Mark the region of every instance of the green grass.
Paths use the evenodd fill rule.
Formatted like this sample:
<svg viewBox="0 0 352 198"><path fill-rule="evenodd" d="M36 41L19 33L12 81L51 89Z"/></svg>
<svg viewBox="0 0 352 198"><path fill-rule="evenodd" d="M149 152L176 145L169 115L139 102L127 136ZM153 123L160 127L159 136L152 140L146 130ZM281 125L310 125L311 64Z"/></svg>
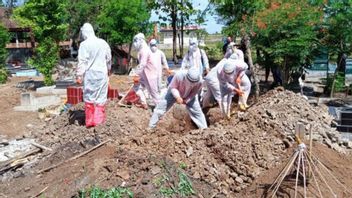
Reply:
<svg viewBox="0 0 352 198"><path fill-rule="evenodd" d="M79 194L78 198L133 198L133 194L129 189L125 188L113 188L105 190L98 187L94 187L87 190L81 190L79 193Z"/></svg>

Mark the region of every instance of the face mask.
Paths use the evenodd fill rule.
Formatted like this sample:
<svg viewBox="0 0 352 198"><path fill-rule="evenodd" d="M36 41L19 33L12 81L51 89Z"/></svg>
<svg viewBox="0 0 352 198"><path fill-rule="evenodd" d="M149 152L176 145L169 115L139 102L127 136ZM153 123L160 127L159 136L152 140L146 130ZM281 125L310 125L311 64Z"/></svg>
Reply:
<svg viewBox="0 0 352 198"><path fill-rule="evenodd" d="M193 44L194 45L190 45L189 49L191 52L195 52L197 48L197 46Z"/></svg>
<svg viewBox="0 0 352 198"><path fill-rule="evenodd" d="M152 52L156 52L157 50L157 46L151 46L151 50Z"/></svg>
<svg viewBox="0 0 352 198"><path fill-rule="evenodd" d="M142 41L140 39L136 39L133 41L133 45L135 49L139 50L140 49L142 45Z"/></svg>

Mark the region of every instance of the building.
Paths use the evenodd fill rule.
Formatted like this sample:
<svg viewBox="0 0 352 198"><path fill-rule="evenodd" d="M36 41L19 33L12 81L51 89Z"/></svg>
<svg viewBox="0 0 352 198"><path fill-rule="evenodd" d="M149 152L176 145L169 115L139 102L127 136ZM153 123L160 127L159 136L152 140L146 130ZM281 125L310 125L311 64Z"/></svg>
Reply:
<svg viewBox="0 0 352 198"><path fill-rule="evenodd" d="M172 49L173 39L173 30L171 26L166 26L168 27L161 27L159 31L160 35L160 44L164 45L165 49L171 46ZM204 30L205 29L201 27L196 25L192 25L184 27L184 47L190 46L189 45L189 39L193 37L197 37L197 33L200 31ZM181 29L178 29L177 32L176 44L178 47L181 31ZM204 45L204 38L198 38L199 42L200 45Z"/></svg>

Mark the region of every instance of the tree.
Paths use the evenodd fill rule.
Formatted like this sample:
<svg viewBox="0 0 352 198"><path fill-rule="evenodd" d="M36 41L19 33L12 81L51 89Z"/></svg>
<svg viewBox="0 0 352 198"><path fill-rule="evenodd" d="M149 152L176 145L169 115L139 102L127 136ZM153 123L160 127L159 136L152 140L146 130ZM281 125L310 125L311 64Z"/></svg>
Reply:
<svg viewBox="0 0 352 198"><path fill-rule="evenodd" d="M6 28L2 26L1 22L0 25L0 83L4 83L6 81L7 77L7 72L5 68L5 63L7 56L8 53L6 47L5 49L7 42L8 44L9 39L9 35Z"/></svg>
<svg viewBox="0 0 352 198"><path fill-rule="evenodd" d="M321 25L323 13L320 6L303 0L298 0L296 1L279 1L267 5L267 9L257 13L252 17L254 22L252 32L253 41L263 58L264 63L273 65L274 67L278 67L284 71L284 83L288 83L291 72L302 66L308 65L311 61L313 50L318 47L317 30L316 26Z"/></svg>
<svg viewBox="0 0 352 198"><path fill-rule="evenodd" d="M161 13L162 12L167 14L167 16L165 17L161 15L159 17L162 21L170 21L173 32L173 60L176 64L178 62L177 57L177 48L176 44L177 42L177 38L178 26L181 27L181 43L180 50L182 54L183 52L183 28L188 20L190 20L191 15L196 13L196 12L193 8L191 1L187 0L159 0L155 1L148 1L151 8L158 11L156 13L158 14L160 9Z"/></svg>
<svg viewBox="0 0 352 198"><path fill-rule="evenodd" d="M111 45L120 45L126 43L131 43L133 36L139 32L150 33L151 29L151 24L149 24L150 12L147 8L145 1L141 0L130 0L126 1L110 0L106 0L102 6L100 13L97 18L98 32L104 36Z"/></svg>
<svg viewBox="0 0 352 198"><path fill-rule="evenodd" d="M15 19L25 26L32 28L38 45L35 50L34 58L31 59L30 63L34 65L44 76L44 83L51 86L54 82L52 76L53 69L59 59L59 41L65 40L68 27L67 0L28 0L24 5L15 9L14 14Z"/></svg>
<svg viewBox="0 0 352 198"><path fill-rule="evenodd" d="M70 16L69 21L70 26L69 27L69 31L68 33L71 38L77 38L80 31L80 29L85 22L89 22L94 25L100 12L101 12L101 8L103 4L103 0L94 0L96 1L88 0L71 0L69 4L68 5L68 11Z"/></svg>
<svg viewBox="0 0 352 198"><path fill-rule="evenodd" d="M268 1L270 0L260 1L251 0L245 1L238 0L232 1L228 1L214 0L215 5L218 13L223 16L228 27L225 28L225 32L234 35L242 34L244 44L249 38L253 40L253 45L255 45L258 51L260 63L283 69L284 73L284 81L286 84L289 80L289 74L298 67L306 65L311 61L310 58L313 51L317 46L317 31L316 27L320 25L323 14L321 7L322 0L311 0L313 1L298 0L294 1L284 0Z"/></svg>
<svg viewBox="0 0 352 198"><path fill-rule="evenodd" d="M321 28L321 32L323 32L325 36L322 41L323 44L327 45L329 49L330 55L337 56L338 71L345 73L345 60L347 55L351 54L352 50L352 0L329 0L325 6L325 10L326 16L325 25Z"/></svg>

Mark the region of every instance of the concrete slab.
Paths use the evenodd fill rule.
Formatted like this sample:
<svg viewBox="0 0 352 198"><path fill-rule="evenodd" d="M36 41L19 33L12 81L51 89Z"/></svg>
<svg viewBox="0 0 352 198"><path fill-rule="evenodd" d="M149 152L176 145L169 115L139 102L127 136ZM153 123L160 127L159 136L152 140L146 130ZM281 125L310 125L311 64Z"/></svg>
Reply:
<svg viewBox="0 0 352 198"><path fill-rule="evenodd" d="M56 89L56 87L54 84L53 86L49 86L41 87L36 89L36 93L41 94L46 94L61 95L66 95L66 89Z"/></svg>
<svg viewBox="0 0 352 198"><path fill-rule="evenodd" d="M14 110L17 111L38 111L38 109L47 107L53 105L59 105L61 102L61 98L58 96L53 95L51 96L36 97L34 96L30 93L22 93L21 96L21 106L18 106L14 107Z"/></svg>

